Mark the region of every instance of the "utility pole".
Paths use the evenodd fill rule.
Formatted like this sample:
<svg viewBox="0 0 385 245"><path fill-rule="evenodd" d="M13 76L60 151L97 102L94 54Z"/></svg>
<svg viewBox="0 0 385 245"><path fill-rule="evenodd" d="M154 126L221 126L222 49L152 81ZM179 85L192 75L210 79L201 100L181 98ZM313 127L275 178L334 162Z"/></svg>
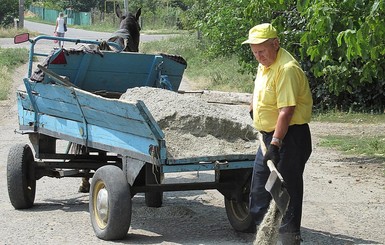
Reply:
<svg viewBox="0 0 385 245"><path fill-rule="evenodd" d="M16 27L20 28L24 28L24 5L25 1L23 0L19 0L19 19L18 26Z"/></svg>

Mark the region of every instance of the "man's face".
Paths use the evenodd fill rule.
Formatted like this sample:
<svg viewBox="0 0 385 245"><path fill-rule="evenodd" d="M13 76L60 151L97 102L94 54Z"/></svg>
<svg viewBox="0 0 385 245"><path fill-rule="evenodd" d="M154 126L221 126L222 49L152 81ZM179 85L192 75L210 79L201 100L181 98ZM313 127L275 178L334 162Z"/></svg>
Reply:
<svg viewBox="0 0 385 245"><path fill-rule="evenodd" d="M279 43L277 38L273 39L270 39L260 44L250 44L251 49L257 61L266 67L268 67L273 64L277 56L277 54L279 47Z"/></svg>

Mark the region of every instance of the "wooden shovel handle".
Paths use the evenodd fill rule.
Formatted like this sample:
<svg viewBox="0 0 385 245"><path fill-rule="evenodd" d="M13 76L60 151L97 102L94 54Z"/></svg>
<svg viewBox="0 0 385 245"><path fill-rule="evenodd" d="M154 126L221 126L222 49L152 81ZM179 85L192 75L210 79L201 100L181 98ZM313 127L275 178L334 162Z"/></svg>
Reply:
<svg viewBox="0 0 385 245"><path fill-rule="evenodd" d="M276 168L274 163L270 160L267 161L267 165L269 168L270 172L276 171L277 175L281 181L284 181L283 178ZM262 152L263 155L265 155L267 151L267 148L263 140L262 134L260 133L258 133L258 137L259 139Z"/></svg>

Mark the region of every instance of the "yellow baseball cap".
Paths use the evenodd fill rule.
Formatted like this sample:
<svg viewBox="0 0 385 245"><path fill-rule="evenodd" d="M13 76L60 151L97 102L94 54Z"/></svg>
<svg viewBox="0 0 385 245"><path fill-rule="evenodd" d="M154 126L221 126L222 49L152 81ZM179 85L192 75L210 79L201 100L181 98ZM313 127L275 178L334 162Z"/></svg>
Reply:
<svg viewBox="0 0 385 245"><path fill-rule="evenodd" d="M243 44L259 44L264 42L271 38L277 38L277 31L271 24L267 23L263 23L255 26L249 30L249 35L247 40L242 43Z"/></svg>

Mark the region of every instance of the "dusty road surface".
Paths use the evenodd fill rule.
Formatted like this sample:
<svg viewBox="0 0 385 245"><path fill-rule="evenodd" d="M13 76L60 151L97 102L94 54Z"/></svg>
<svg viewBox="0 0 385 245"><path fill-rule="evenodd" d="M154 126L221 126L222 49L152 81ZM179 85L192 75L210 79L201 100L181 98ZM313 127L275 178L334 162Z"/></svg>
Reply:
<svg viewBox="0 0 385 245"><path fill-rule="evenodd" d="M318 143L321 136L330 134L353 135L359 137L364 134L384 135L385 125L335 124L311 123L313 139L313 152L305 170L305 187L302 229L303 244L385 244L385 191L384 162L362 156L346 156L335 150L319 147ZM17 143L29 143L28 136L13 133L18 126L14 91L22 84L22 79L26 71L26 64L16 70L13 77L14 84L8 101L0 101L0 194L0 212L3 222L0 231L0 244L109 244L113 242L101 241L95 237L90 221L88 209L88 195L77 192L80 179L54 179L45 177L37 181L35 206L27 210L15 210L9 202L6 177L7 158L10 147ZM125 244L253 244L254 234L236 233L230 225L226 216L222 194L214 190L200 190L202 191L169 192L165 194L162 208L149 208L145 205L143 195L136 195L133 199L133 209L131 227L125 239L115 243ZM212 173L207 172L166 175L168 181L199 181L212 178ZM0 47L3 43L7 40L0 40Z"/></svg>

